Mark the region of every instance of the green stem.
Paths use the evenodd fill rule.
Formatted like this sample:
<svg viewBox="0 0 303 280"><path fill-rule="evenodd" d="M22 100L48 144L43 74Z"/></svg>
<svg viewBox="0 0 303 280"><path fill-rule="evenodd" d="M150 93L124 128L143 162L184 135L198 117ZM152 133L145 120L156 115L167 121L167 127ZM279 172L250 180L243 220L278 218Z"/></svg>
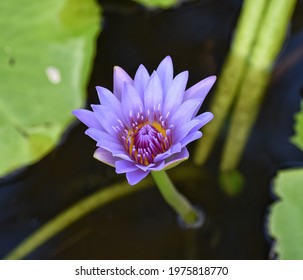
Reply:
<svg viewBox="0 0 303 280"><path fill-rule="evenodd" d="M131 187L126 183L120 183L112 185L100 190L86 198L78 202L40 228L35 232L27 238L18 246L5 257L5 259L22 259L41 245L67 227L82 217L86 215L94 210L107 204L117 199L126 195L143 189L148 186L149 180L144 180L139 184L135 187Z"/></svg>
<svg viewBox="0 0 303 280"><path fill-rule="evenodd" d="M283 45L286 36L290 21L292 15L296 5L297 0L270 0L268 10L264 19L262 22L262 28L259 33L256 44L251 55L250 65L255 68L267 70L271 70L272 66L276 59Z"/></svg>
<svg viewBox="0 0 303 280"><path fill-rule="evenodd" d="M248 63L248 67L234 108L229 131L225 144L223 156L220 168L223 172L235 170L240 160L248 138L255 121L258 115L259 111L270 76L272 66L276 59L282 47L287 31L290 19L296 4L296 0L271 0L266 15L263 20L263 26L258 36L254 49L251 53L251 57Z"/></svg>
<svg viewBox="0 0 303 280"><path fill-rule="evenodd" d="M260 31L263 27L263 21L262 21L266 14L270 1L266 0L244 0L243 7L238 21L234 40L233 40L231 48L231 52L237 55L246 59L248 58L255 43L256 43L257 37Z"/></svg>
<svg viewBox="0 0 303 280"><path fill-rule="evenodd" d="M211 123L204 128L203 133L208 137L202 137L197 143L193 161L198 165L202 165L207 159L225 122L234 101L245 76L245 73L247 69L247 62L252 49L256 41L257 36L262 26L262 19L266 11L269 1L267 0L245 0L237 25L235 36L230 51L220 75L220 78L217 83L215 92L210 105L210 110L215 116Z"/></svg>
<svg viewBox="0 0 303 280"><path fill-rule="evenodd" d="M180 216L188 227L193 227L194 224L198 222L199 215L196 210L184 196L180 193L178 191L173 184L170 179L167 175L165 171L159 171L151 173L155 181L160 192L166 201Z"/></svg>
<svg viewBox="0 0 303 280"><path fill-rule="evenodd" d="M224 148L220 166L220 170L223 172L227 172L234 171L237 167L240 160L252 127L258 115L260 106L262 102L264 92L268 83L269 77L268 71L257 69L250 67L245 76L243 87L242 87L237 101L232 115L226 140L224 144Z"/></svg>
<svg viewBox="0 0 303 280"><path fill-rule="evenodd" d="M109 186L98 191L76 203L66 210L55 217L40 228L35 231L10 252L6 255L5 259L21 259L25 257L47 241L79 219L98 208L110 203L116 199L143 189L151 185L151 181L147 178L134 187L130 187L127 183L119 183ZM186 180L189 176L193 180L201 177L201 171L185 164L181 169L175 168L173 171L175 180Z"/></svg>

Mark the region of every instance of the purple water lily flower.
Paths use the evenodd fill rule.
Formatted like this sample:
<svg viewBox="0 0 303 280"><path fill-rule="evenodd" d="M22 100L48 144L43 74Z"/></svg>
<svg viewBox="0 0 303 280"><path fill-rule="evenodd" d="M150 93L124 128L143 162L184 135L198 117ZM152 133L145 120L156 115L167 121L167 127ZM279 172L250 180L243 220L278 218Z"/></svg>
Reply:
<svg viewBox="0 0 303 280"><path fill-rule="evenodd" d="M188 71L184 71L173 78L173 66L171 57L167 56L150 76L145 67L140 65L133 80L122 68L115 66L114 71L114 93L103 87L96 87L101 105L91 105L93 111L82 109L74 110L73 114L88 127L85 133L97 142L97 149L94 154L95 158L116 168L117 173L125 173L129 184L133 185L139 182L152 171L158 171L172 167L187 159L189 155L186 145L202 136L199 129L213 118L212 113L208 112L196 116L204 99L216 80L216 76L211 76L201 81L185 91L188 78Z"/></svg>

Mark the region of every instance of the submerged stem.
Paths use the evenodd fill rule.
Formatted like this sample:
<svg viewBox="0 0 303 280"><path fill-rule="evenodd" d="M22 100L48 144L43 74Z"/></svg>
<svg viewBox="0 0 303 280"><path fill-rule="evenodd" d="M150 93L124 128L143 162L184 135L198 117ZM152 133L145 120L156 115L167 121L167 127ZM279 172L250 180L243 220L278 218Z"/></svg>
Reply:
<svg viewBox="0 0 303 280"><path fill-rule="evenodd" d="M101 207L113 201L122 197L146 188L146 187L150 186L150 180L147 178L141 182L134 188L130 187L126 182L124 183L121 182L104 188L77 202L69 208L52 219L34 232L24 240L15 248L5 256L5 259L20 259L24 258L50 239L84 216ZM196 170L191 167L186 169L186 165L180 170L177 169L174 179L179 180L186 180L187 176L189 176L193 179L201 176L201 170ZM200 224L194 226L197 227L203 222L203 217L201 212L200 219Z"/></svg>
<svg viewBox="0 0 303 280"><path fill-rule="evenodd" d="M165 171L159 171L151 173L155 181L160 192L166 201L180 216L186 225L188 228L195 227L198 222L199 224L199 214L197 211L184 196L180 193L178 191L173 184L168 176Z"/></svg>
<svg viewBox="0 0 303 280"><path fill-rule="evenodd" d="M262 101L265 95L265 90L270 80L270 76L273 65L283 45L288 29L290 19L296 4L296 0L291 0L287 1L281 0L269 1L267 12L262 21L263 25L258 35L256 43L252 51L247 66L247 70L240 89L238 95L231 118L230 127L225 144L223 155L220 168L222 172L229 172L235 170L238 165L252 128L258 115Z"/></svg>
<svg viewBox="0 0 303 280"><path fill-rule="evenodd" d="M5 259L21 259L25 257L48 240L82 217L95 210L117 199L132 193L139 191L148 186L148 179L139 184L136 188L132 188L126 183L118 183L104 188L76 203L72 206L48 222L27 238L19 245L6 256Z"/></svg>
<svg viewBox="0 0 303 280"><path fill-rule="evenodd" d="M203 129L203 134L208 136L206 137L202 137L197 143L196 150L194 154L194 162L198 165L204 164L210 154L229 113L236 98L240 87L244 80L247 69L247 61L256 41L258 34L262 28L262 20L266 12L269 1L265 0L247 0L243 2L243 7L238 21L234 39L232 43L231 49L220 75L216 88L216 91L210 105L210 110L214 115L215 117L212 122Z"/></svg>

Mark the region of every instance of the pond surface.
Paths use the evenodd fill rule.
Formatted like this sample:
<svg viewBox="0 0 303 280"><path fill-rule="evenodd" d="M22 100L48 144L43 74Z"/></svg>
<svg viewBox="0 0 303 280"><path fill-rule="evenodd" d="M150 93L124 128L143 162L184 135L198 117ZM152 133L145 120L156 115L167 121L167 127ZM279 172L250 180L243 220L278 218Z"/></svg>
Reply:
<svg viewBox="0 0 303 280"><path fill-rule="evenodd" d="M181 230L176 221L175 213L164 201L154 186L116 201L95 211L81 219L28 255L27 259L269 259L272 241L266 233L268 208L275 198L271 192L271 181L277 170L303 164L303 154L288 141L293 134L294 113L299 110L303 86L303 13L303 2L299 0L287 41L276 65L261 111L246 148L239 167L246 181L243 191L237 197L230 197L218 185L218 166L222 144L225 136L223 132L207 164L203 167L195 167L190 160L171 171L172 179L176 178L183 168L193 169L198 176L190 179L185 175L177 180L176 186L195 204L204 210L207 222L201 229L194 231ZM189 87L208 75L219 75L225 57L228 52L242 1L230 0L213 0L189 1L176 8L164 11L144 9L128 1L105 1L100 1L103 6L104 17L103 30L98 40L97 52L88 90L88 104L97 103L96 84L112 89L112 70L114 65L119 65L132 76L140 63L144 64L151 72L167 54L173 58L176 73L186 70L190 72ZM95 143L84 134L85 126L76 121L66 132L57 148L39 162L0 180L0 258L4 256L24 239L45 223L77 201L114 182L125 180L123 175L116 175L113 169L95 160L92 156L95 149ZM210 94L202 109L207 110ZM193 153L195 143L188 146Z"/></svg>

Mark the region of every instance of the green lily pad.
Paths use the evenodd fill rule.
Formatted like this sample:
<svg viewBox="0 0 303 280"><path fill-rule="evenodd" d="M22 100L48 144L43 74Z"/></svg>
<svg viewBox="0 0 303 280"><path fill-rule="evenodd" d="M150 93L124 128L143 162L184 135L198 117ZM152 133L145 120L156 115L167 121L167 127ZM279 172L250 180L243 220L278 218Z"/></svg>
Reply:
<svg viewBox="0 0 303 280"><path fill-rule="evenodd" d="M0 79L0 176L6 175L15 169L39 160L55 146L67 125L74 119L70 111L83 105L85 97L86 87L95 50L95 41L100 29L100 8L94 0L45 0L41 1L19 0L12 1L0 1Z"/></svg>
<svg viewBox="0 0 303 280"><path fill-rule="evenodd" d="M274 190L280 199L278 202L274 203L270 210L269 223L269 231L276 241L275 249L280 259L292 259L290 260L298 259L303 260L303 168L296 168L279 172L274 185Z"/></svg>
<svg viewBox="0 0 303 280"><path fill-rule="evenodd" d="M292 143L296 145L296 146L302 150L303 150L303 103L301 103L301 111L296 114L295 117L295 127L294 125L295 134L291 139Z"/></svg>
<svg viewBox="0 0 303 280"><path fill-rule="evenodd" d="M140 4L149 8L169 8L175 5L179 2L181 2L178 0L132 0Z"/></svg>

